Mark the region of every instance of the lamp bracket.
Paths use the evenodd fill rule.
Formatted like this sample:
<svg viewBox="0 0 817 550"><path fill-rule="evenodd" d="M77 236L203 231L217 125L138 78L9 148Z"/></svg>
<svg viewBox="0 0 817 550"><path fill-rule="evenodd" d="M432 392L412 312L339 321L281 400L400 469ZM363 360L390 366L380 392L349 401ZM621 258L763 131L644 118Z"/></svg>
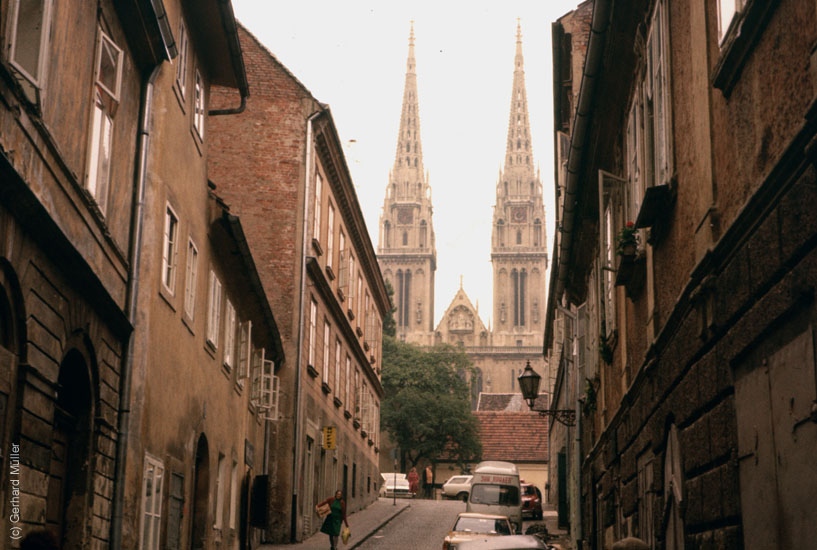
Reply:
<svg viewBox="0 0 817 550"><path fill-rule="evenodd" d="M572 427L575 426L576 416L576 410L561 410L543 409L545 410L532 409L533 411L538 413L542 417L551 416L557 421L568 427Z"/></svg>

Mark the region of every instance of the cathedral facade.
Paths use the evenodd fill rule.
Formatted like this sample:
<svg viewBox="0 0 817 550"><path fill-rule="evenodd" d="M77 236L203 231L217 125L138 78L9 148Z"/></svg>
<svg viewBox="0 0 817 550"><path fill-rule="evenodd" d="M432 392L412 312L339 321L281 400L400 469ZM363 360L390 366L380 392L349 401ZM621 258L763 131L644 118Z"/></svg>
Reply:
<svg viewBox="0 0 817 550"><path fill-rule="evenodd" d="M413 29L411 33L401 119L394 165L390 176L380 222L379 262L385 278L394 288L395 318L398 338L421 345L445 343L463 347L472 360L476 370L472 382L475 406L480 393L519 393L517 379L528 361L544 377L544 360L542 352L544 325L545 276L548 260L545 229L545 217L541 179L534 167L524 73L521 30L518 25L505 161L497 182L492 229L491 256L493 279L492 325L486 327L461 285L437 326L433 328L435 255L431 193L423 166L419 124Z"/></svg>

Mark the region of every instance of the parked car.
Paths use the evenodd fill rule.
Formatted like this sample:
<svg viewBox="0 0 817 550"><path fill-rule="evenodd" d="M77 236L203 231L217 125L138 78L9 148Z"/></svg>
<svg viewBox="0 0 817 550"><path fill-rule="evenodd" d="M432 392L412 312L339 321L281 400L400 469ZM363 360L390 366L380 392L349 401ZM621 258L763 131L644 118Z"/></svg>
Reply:
<svg viewBox="0 0 817 550"><path fill-rule="evenodd" d="M493 537L480 537L463 543L457 547L457 550L527 550L531 549L546 550L554 548L548 545L541 539L532 535L509 535L511 536Z"/></svg>
<svg viewBox="0 0 817 550"><path fill-rule="evenodd" d="M528 517L541 520L543 518L542 497L540 490L532 484L526 483L521 483L522 513L523 518Z"/></svg>
<svg viewBox="0 0 817 550"><path fill-rule="evenodd" d="M465 501L467 501L471 485L471 480L473 476L469 475L460 475L458 476L453 476L444 483L442 487L442 494L444 498L450 498Z"/></svg>
<svg viewBox="0 0 817 550"><path fill-rule="evenodd" d="M442 550L455 550L459 549L461 544L467 541L487 536L508 536L512 534L512 526L507 516L464 512L459 514L451 530L444 540Z"/></svg>
<svg viewBox="0 0 817 550"><path fill-rule="evenodd" d="M403 497L410 498L413 496L410 490L410 486L405 474L399 473L381 473L382 480L379 495L382 497Z"/></svg>

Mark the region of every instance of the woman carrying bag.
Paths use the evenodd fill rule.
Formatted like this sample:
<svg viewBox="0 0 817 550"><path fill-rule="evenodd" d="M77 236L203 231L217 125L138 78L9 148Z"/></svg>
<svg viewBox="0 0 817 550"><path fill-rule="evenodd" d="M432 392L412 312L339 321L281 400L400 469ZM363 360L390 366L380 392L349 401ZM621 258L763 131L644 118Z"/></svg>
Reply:
<svg viewBox="0 0 817 550"><path fill-rule="evenodd" d="M345 524L344 535L344 543L346 543L350 534L346 513L346 504L344 500L342 491L338 490L333 497L328 498L316 506L316 510L320 517L325 517L323 524L320 531L327 534L330 539L331 550L337 549L337 541L341 533L342 524ZM325 510L327 505L329 509L328 515L320 513Z"/></svg>

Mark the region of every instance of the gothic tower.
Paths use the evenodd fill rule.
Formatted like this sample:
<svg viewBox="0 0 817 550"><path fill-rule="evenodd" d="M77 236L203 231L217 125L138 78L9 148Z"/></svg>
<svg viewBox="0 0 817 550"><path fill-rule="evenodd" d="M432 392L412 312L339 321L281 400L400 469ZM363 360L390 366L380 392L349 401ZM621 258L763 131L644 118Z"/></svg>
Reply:
<svg viewBox="0 0 817 550"><path fill-rule="evenodd" d="M378 255L381 271L394 290L395 318L398 338L422 345L432 345L436 259L435 239L432 222L431 190L424 169L420 133L413 25L412 21L401 115L394 166L391 171L379 225L380 229Z"/></svg>
<svg viewBox="0 0 817 550"><path fill-rule="evenodd" d="M518 22L511 103L504 169L500 171L496 192L492 232L493 298L493 329L492 342L494 346L541 346L544 326L545 274L548 260L545 235L545 216L540 177L534 166L530 142L530 127L524 75L524 61L522 51L521 27Z"/></svg>

